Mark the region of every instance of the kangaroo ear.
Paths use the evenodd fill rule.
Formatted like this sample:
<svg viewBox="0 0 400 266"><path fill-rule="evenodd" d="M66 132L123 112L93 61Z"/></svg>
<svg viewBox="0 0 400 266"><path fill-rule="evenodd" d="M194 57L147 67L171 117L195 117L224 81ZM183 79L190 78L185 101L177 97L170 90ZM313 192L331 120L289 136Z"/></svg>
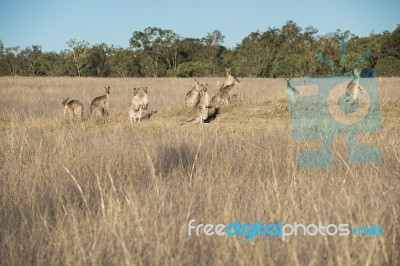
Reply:
<svg viewBox="0 0 400 266"><path fill-rule="evenodd" d="M147 94L148 91L147 86L144 88L145 93Z"/></svg>

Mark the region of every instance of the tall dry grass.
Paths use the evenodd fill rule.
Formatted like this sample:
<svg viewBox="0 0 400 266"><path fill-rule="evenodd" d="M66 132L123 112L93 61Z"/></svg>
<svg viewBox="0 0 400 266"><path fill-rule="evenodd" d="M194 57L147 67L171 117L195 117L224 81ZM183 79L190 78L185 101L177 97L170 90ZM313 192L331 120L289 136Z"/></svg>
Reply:
<svg viewBox="0 0 400 266"><path fill-rule="evenodd" d="M375 145L382 152L382 161L378 164L349 165L346 161L346 141L340 137L333 142L333 167L329 169L299 169L296 165L298 152L319 144L294 142L290 134L289 117L283 80L257 79L241 79L236 102L224 109L211 124L192 126L184 123L192 117L184 107L184 95L192 87L193 79L117 79L69 78L0 78L0 265L124 265L173 264L184 265L205 264L332 265L399 265L400 229L400 144L399 131L400 97L397 91L400 79L383 79L379 85L384 128L380 132L362 135L359 141ZM323 237L292 237L284 241L279 238L258 236L248 242L242 237L188 237L187 222L195 218L197 223L228 223L236 221L243 223L269 222L302 223L347 223L352 226L379 225L384 228L384 237ZM63 119L60 98L80 99L85 105L86 113L93 98L103 94L105 85L111 86L109 118L96 121L85 118L83 122L72 123ZM149 109L159 111L141 124L130 124L127 117L133 86L149 86ZM217 91L215 78L202 78L201 82L210 83L211 95Z"/></svg>

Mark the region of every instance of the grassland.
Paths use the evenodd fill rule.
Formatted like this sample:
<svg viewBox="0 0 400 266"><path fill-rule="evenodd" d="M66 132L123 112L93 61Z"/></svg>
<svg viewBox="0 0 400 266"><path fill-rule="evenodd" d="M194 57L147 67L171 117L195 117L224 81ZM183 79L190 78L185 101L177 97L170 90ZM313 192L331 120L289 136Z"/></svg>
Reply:
<svg viewBox="0 0 400 266"><path fill-rule="evenodd" d="M379 82L383 127L381 132L361 135L359 142L375 145L381 151L382 159L379 164L348 164L346 160L346 140L339 136L333 143L333 167L328 169L301 169L297 167L297 156L300 151L318 146L317 142L297 143L291 137L284 79L241 79L237 99L209 124L193 125L185 123L192 116L184 107L184 95L192 87L193 79L104 79L82 78L0 78L0 265L236 265L400 265L400 107L399 78L384 79ZM302 223L347 223L352 226L379 225L384 228L384 237L334 236L292 237L284 241L276 237L256 237L249 242L242 237L188 237L187 222L195 218L197 223L227 224L236 221L243 223L269 222ZM95 121L86 118L81 122L73 123L64 119L60 98L80 99L85 105L86 115L91 99L104 93L103 86L111 86L109 118ZM132 88L139 85L149 86L149 109L159 111L139 124L128 123L127 111L132 95ZM216 78L201 78L201 82L210 84L212 95L216 90Z"/></svg>

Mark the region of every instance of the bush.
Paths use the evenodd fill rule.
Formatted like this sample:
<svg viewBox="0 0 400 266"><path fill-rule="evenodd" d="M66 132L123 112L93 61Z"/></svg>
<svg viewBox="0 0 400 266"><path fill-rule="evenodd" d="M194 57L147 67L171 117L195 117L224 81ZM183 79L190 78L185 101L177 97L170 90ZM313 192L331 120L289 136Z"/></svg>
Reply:
<svg viewBox="0 0 400 266"><path fill-rule="evenodd" d="M294 59L290 58L286 58L282 60L277 62L273 67L272 70L272 77L276 78L277 77L285 77L283 78L291 77L293 74L295 70L296 63Z"/></svg>
<svg viewBox="0 0 400 266"><path fill-rule="evenodd" d="M389 57L382 58L378 60L375 69L379 77L380 76L392 77L395 76L400 76L400 61L398 58L391 56L387 56Z"/></svg>
<svg viewBox="0 0 400 266"><path fill-rule="evenodd" d="M213 71L213 65L212 65L208 63L197 61L193 61L195 62L186 62L179 65L175 73L177 77L185 77L204 76L211 76Z"/></svg>

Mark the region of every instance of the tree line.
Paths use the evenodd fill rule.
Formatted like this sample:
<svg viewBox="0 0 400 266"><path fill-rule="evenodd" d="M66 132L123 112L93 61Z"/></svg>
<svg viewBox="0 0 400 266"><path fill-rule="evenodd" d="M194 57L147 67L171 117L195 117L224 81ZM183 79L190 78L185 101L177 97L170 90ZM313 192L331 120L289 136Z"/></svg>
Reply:
<svg viewBox="0 0 400 266"><path fill-rule="evenodd" d="M325 35L318 35L318 30L313 27L302 28L291 20L280 28L269 28L265 31L252 32L233 48L229 49L223 45L225 37L220 31L216 30L202 38L184 38L171 30L154 27L148 27L141 31L134 31L129 41L129 48L110 46L104 43L91 45L88 41L71 39L67 43L67 49L59 52L44 52L40 45L32 45L23 49L19 47L6 47L0 39L0 76L58 76L97 77L183 77L206 76L224 76L226 66L231 66L236 76L245 77L280 77L317 76L335 72L350 71L366 51L370 51L370 56L361 61L357 68L373 68L379 76L400 76L400 23L393 32L372 33L367 37L359 37L348 31L342 32L341 30ZM348 45L340 47L339 43L345 41ZM345 49L345 59L341 54L341 49ZM330 61L331 65L324 63L323 58Z"/></svg>

